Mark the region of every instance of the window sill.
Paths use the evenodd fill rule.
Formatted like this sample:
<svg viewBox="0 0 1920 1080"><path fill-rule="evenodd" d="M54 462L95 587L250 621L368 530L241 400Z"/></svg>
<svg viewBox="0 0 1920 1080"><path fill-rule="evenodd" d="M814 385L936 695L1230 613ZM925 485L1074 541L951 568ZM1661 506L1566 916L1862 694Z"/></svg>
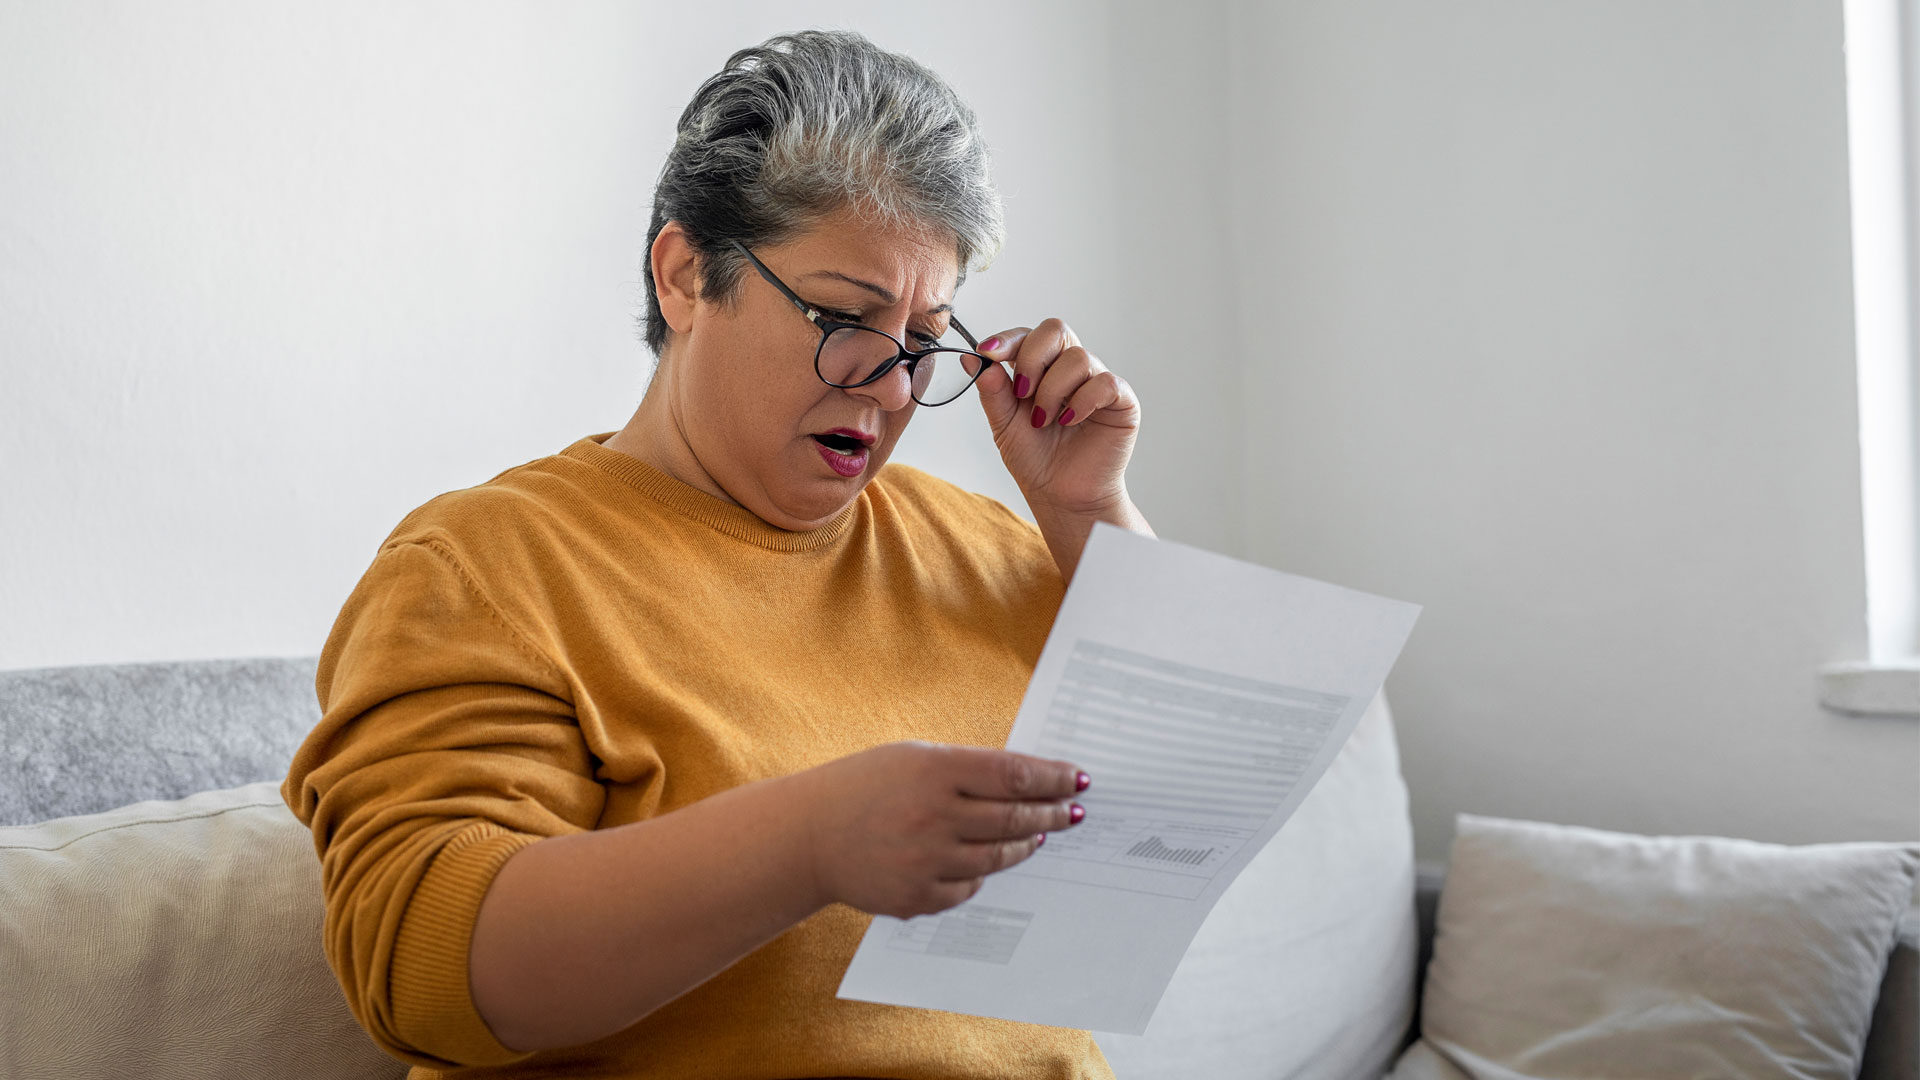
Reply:
<svg viewBox="0 0 1920 1080"><path fill-rule="evenodd" d="M1883 663L1844 663L1825 666L1820 670L1822 706L1837 712L1860 716L1890 716L1920 719L1920 659Z"/></svg>

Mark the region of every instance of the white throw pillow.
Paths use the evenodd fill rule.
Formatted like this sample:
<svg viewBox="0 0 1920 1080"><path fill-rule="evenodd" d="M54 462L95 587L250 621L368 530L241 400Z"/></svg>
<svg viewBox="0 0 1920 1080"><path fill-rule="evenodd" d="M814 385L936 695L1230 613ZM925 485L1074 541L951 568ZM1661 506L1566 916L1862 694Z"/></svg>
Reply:
<svg viewBox="0 0 1920 1080"><path fill-rule="evenodd" d="M1438 911L1438 929L1422 1002L1422 1038L1395 1067L1394 1080L1573 1078L1785 1077L1854 1080L1895 931L1914 897L1920 844L1853 843L1787 846L1713 837L1651 837L1461 815Z"/></svg>
<svg viewBox="0 0 1920 1080"><path fill-rule="evenodd" d="M151 1080L282 1077L310 1079L404 1077L407 1066L381 1052L354 1020L322 953L322 887L310 833L286 808L276 781L0 830L0 1076L53 1080L126 1076Z"/></svg>
<svg viewBox="0 0 1920 1080"><path fill-rule="evenodd" d="M1384 697L1376 698L1327 772L1271 844L1254 859L1213 909L1177 970L1144 1035L1095 1035L1119 1080L1157 1080L1161 1078L1343 1080L1380 1076L1397 1052L1411 1021L1417 953L1411 827L1391 716Z"/></svg>

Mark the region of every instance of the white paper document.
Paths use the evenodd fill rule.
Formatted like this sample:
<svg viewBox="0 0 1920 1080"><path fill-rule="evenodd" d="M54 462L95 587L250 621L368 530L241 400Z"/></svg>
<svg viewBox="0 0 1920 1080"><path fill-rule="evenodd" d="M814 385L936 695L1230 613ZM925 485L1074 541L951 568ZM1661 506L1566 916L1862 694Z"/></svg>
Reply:
<svg viewBox="0 0 1920 1080"><path fill-rule="evenodd" d="M1033 858L989 878L974 899L944 912L908 920L875 916L838 990L842 998L1125 1034L1142 1034L1182 956L1220 895L1306 798L1375 696L1411 632L1419 608L1100 524L1089 539L1017 715L1007 749L1073 762L1093 780L1076 799L1088 810L1082 824L1051 834Z"/></svg>

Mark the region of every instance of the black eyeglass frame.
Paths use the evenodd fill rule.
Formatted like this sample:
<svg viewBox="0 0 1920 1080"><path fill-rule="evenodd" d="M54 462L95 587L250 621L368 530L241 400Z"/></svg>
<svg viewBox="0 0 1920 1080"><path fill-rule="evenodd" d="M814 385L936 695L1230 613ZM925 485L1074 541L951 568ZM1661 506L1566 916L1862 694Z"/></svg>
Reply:
<svg viewBox="0 0 1920 1080"><path fill-rule="evenodd" d="M784 295L822 334L814 359L815 375L827 385L848 390L868 385L883 378L902 362L906 363L911 388L915 368L922 359L934 353L949 353L975 356L984 362L980 368L952 398L931 405L913 396L915 403L931 408L957 401L995 361L978 352L978 343L972 334L949 312L949 326L959 332L970 348L965 350L942 346L919 350L909 349L903 341L884 331L861 323L831 319L818 309L804 301L787 286L742 243L733 239L730 244L749 260L760 276ZM848 384L836 383L826 378L820 369L820 359L827 341L834 331L847 328L881 335L897 346L896 356L859 382Z"/></svg>

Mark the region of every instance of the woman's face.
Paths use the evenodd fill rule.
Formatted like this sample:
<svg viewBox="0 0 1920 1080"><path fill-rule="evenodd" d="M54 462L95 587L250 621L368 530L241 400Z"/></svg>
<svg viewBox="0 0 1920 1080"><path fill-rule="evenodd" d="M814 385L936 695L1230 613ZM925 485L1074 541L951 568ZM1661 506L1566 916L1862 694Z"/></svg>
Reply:
<svg viewBox="0 0 1920 1080"><path fill-rule="evenodd" d="M873 384L851 389L831 388L816 376L813 361L821 333L794 305L750 266L744 268L732 302L723 306L695 296L663 309L676 332L663 365L674 421L698 467L726 496L776 527L799 531L824 525L846 507L885 463L914 410L904 363ZM788 242L753 250L760 261L805 302L834 318L862 322L903 340L944 331L959 272L953 233L929 229L893 229L866 223L843 211ZM866 444L849 456L832 449L818 437L837 433Z"/></svg>

